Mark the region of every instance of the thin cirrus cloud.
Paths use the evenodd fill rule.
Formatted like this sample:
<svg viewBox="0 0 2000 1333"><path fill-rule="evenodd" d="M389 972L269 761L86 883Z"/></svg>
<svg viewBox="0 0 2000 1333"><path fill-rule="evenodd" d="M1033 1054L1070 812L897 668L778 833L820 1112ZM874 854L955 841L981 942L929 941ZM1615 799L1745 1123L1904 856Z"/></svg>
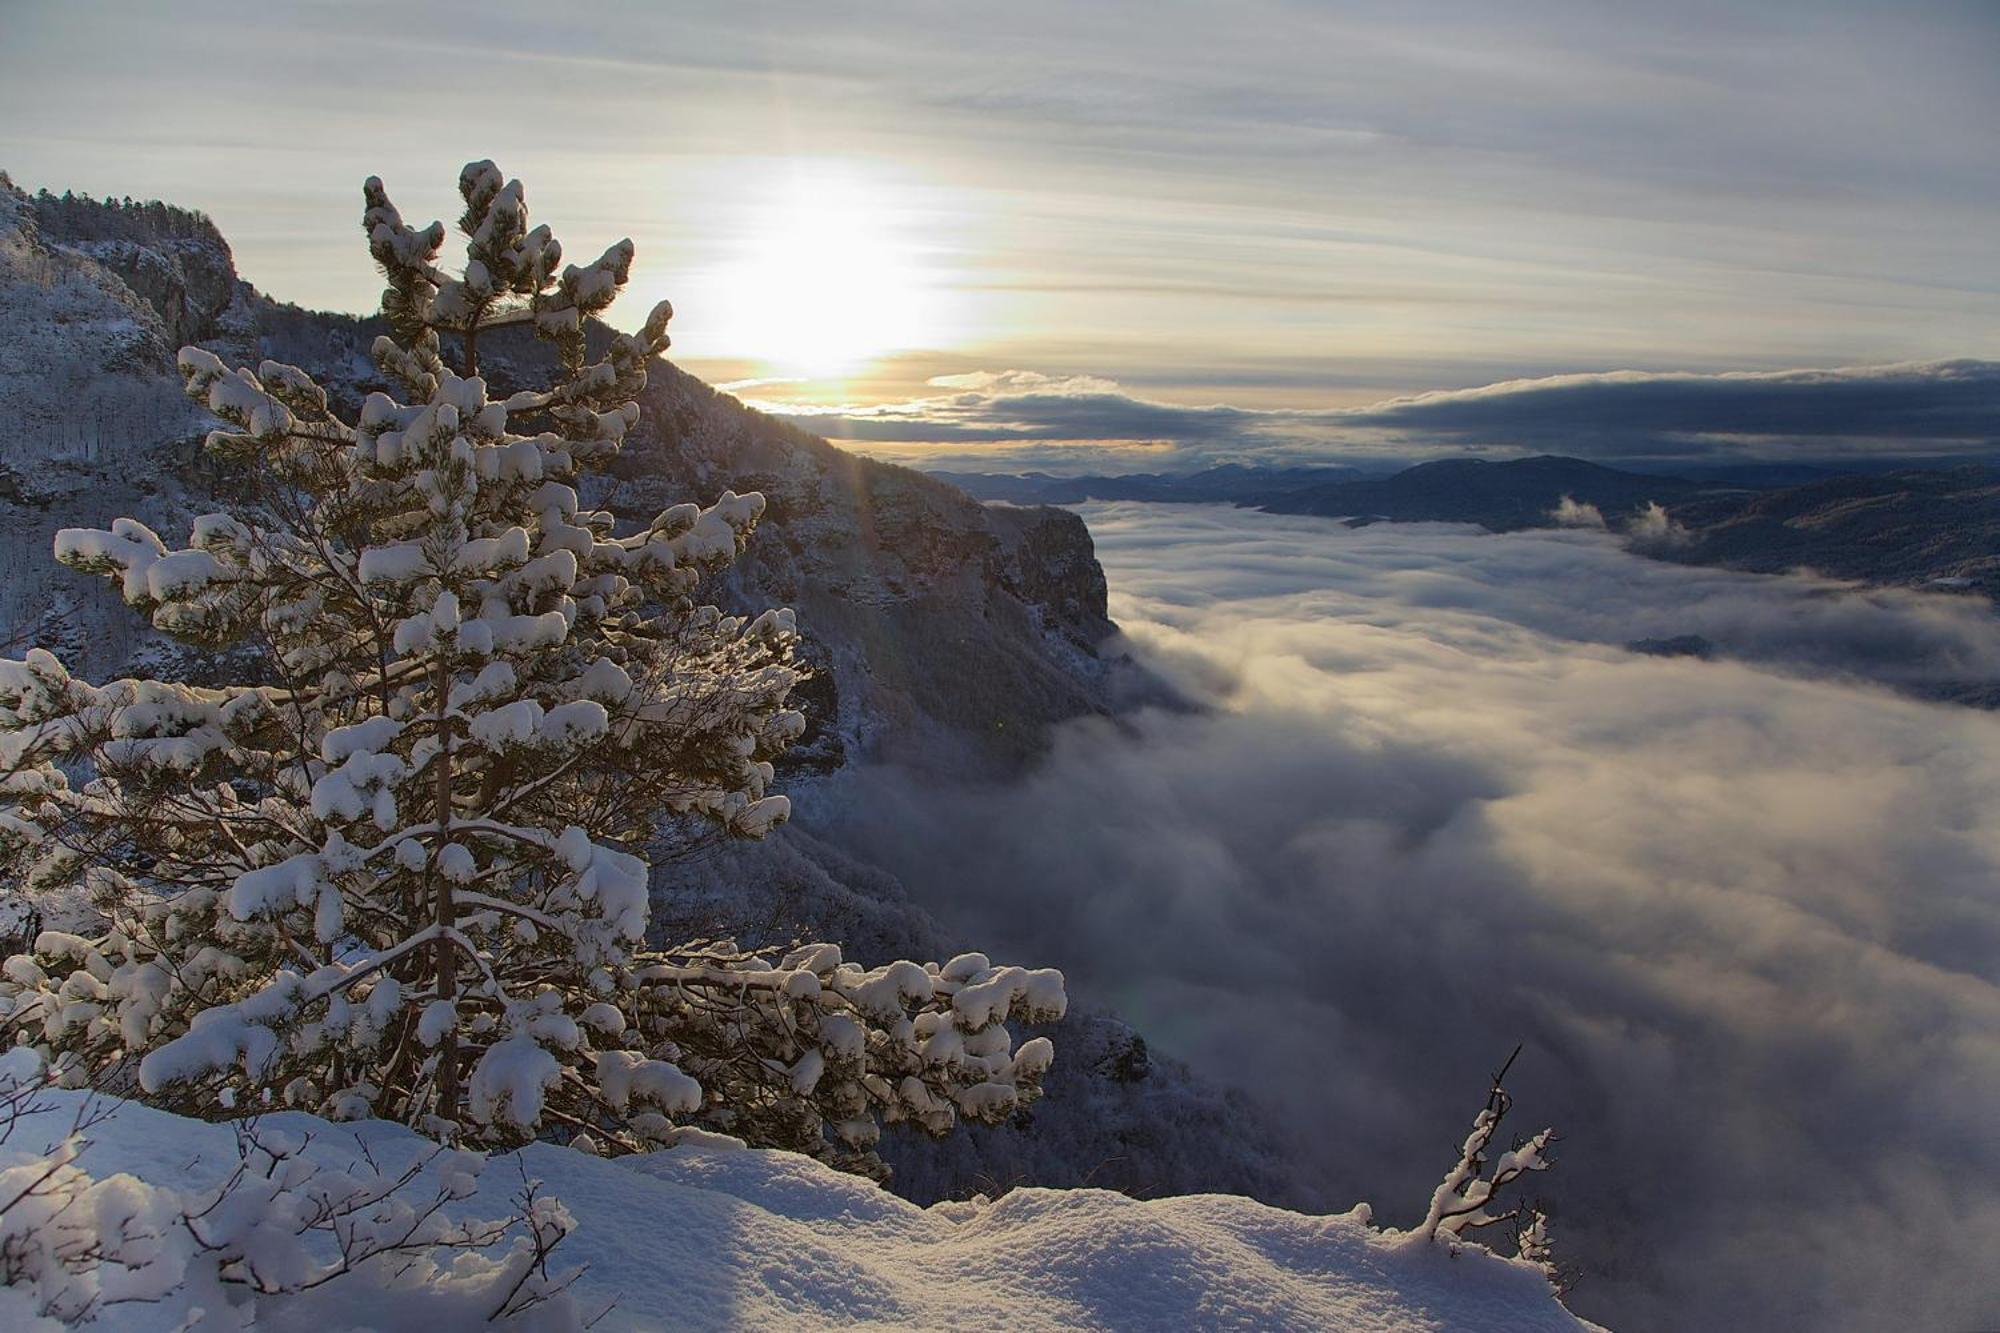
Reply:
<svg viewBox="0 0 2000 1333"><path fill-rule="evenodd" d="M729 379L784 372L759 326L837 327L837 301L746 317L733 246L786 207L785 174L830 163L849 173L870 206L835 229L922 259L927 318L888 350L979 366L1105 373L1173 402L1206 394L1263 409L1350 406L1418 390L1617 365L1715 370L1933 360L1991 353L2000 289L1990 224L2000 193L1994 8L1950 0L1601 5L1549 0L1171 5L1024 0L1001 14L892 3L857 10L783 0L727 8L686 3L574 7L557 24L528 0L267 7L248 25L230 0L69 5L30 0L9 6L0 51L0 164L25 185L166 198L215 215L248 278L280 299L366 310L380 285L353 236L357 182L380 173L412 216L451 216L457 164L489 155L528 183L532 205L580 253L631 233L641 252L635 303L672 296L680 350L698 371Z"/></svg>
<svg viewBox="0 0 2000 1333"><path fill-rule="evenodd" d="M1959 360L1935 363L1767 372L1683 373L1614 372L1555 376L1402 397L1359 408L1308 410L1183 405L1140 398L1108 379L1009 372L936 377L929 384L945 392L864 409L809 412L772 408L796 425L884 456L919 465L997 470L1181 470L1217 462L1299 463L1341 456L1409 456L1468 450L1551 452L1649 462L1898 453L1915 457L1983 453L2000 447L2000 361Z"/></svg>

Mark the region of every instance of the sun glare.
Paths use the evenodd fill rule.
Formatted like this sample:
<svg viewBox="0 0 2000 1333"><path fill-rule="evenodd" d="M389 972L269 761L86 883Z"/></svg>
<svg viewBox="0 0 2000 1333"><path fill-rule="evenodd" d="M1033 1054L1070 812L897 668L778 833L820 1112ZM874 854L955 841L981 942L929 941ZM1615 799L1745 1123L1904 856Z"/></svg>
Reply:
<svg viewBox="0 0 2000 1333"><path fill-rule="evenodd" d="M750 216L715 284L727 305L716 313L717 339L764 362L772 374L825 377L846 373L891 351L922 345L936 313L937 287L922 264L922 240L881 189L873 189L857 172L836 168L793 167L783 185Z"/></svg>

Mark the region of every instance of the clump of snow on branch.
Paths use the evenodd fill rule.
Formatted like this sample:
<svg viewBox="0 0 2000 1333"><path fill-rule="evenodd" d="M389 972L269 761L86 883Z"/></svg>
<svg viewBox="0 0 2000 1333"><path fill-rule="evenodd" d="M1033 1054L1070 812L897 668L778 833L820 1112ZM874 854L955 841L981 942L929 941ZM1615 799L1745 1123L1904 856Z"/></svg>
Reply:
<svg viewBox="0 0 2000 1333"><path fill-rule="evenodd" d="M92 920L73 932L44 931L0 969L0 1013L14 1037L43 1051L66 1086L107 1086L199 1115L287 1105L335 1118L392 1117L464 1145L503 1146L552 1135L604 1153L669 1143L697 1128L795 1149L876 1174L875 1137L885 1121L942 1133L962 1118L998 1122L1037 1096L1052 1054L1045 1039L1016 1044L1006 1024L1061 1016L1061 974L995 966L982 956L864 968L824 944L773 957L706 940L648 953L649 848L672 820L739 837L764 837L789 815L773 764L806 723L788 699L804 673L791 611L732 616L700 601L705 582L741 554L767 507L755 492L675 505L630 530L581 499L586 473L613 458L638 418L649 360L668 347L666 302L590 361L588 331L624 287L634 255L626 240L579 268L528 214L521 185L476 162L460 178L467 259L456 274L438 267L445 228L407 226L378 180L364 187L367 243L387 279L375 364L399 393L374 393L348 414L303 370L271 361L239 369L194 346L178 357L188 393L219 422L206 447L245 477L242 505L198 518L182 548L133 519L57 535L57 559L106 578L161 631L255 661L255 676L214 689L161 680L80 681L40 648L0 665L0 854L30 893L82 897ZM552 384L501 389L479 374L479 339L518 325L548 346Z"/></svg>

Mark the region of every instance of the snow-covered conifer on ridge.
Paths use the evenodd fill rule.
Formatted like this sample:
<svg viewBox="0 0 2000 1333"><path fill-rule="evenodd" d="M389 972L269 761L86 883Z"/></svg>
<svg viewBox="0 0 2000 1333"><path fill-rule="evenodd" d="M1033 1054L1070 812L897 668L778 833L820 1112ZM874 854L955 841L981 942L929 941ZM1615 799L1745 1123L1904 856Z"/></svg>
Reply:
<svg viewBox="0 0 2000 1333"><path fill-rule="evenodd" d="M108 578L162 632L250 653L259 675L218 689L150 679L89 685L41 650L0 666L0 839L30 891L82 893L95 914L87 930L47 933L5 965L0 997L16 1037L44 1048L69 1082L108 1085L187 1112L281 1102L337 1117L390 1116L471 1145L503 1145L550 1133L609 1152L671 1141L693 1123L871 1170L878 1121L907 1120L941 1133L961 1115L998 1120L1035 1095L1052 1052L1044 1039L1014 1045L1006 1020L1059 1016L1065 1002L1059 973L994 967L982 956L864 969L822 944L778 958L744 955L725 943L646 953L648 846L664 818L694 818L754 838L785 819L771 763L804 724L788 697L801 675L789 611L740 618L697 603L702 579L738 555L765 508L756 493L674 506L630 533L578 498L579 475L609 459L637 419L648 360L668 346L666 302L591 362L586 332L627 282L633 247L623 240L587 266L566 265L546 226L530 228L522 187L482 161L460 174L466 261L455 275L437 266L445 228L406 226L378 180L367 182L364 231L388 281L375 363L400 394L373 393L349 422L305 372L276 362L234 370L198 347L178 359L189 392L222 422L207 448L242 474L244 503L198 519L184 548L132 520L58 535L57 558ZM480 334L520 323L553 347L552 385L493 397L478 365Z"/></svg>

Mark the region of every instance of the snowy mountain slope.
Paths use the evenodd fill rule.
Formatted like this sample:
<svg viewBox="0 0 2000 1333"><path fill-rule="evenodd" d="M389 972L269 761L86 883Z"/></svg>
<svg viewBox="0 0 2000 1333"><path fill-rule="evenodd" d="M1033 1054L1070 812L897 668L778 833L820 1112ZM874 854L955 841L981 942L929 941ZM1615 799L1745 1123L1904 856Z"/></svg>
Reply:
<svg viewBox="0 0 2000 1333"><path fill-rule="evenodd" d="M83 200L34 200L0 176L0 301L7 337L0 340L0 400L7 408L0 463L16 474L51 461L86 463L128 459L193 429L195 414L168 371L172 351L186 340L215 337L247 315L226 244L205 218L158 206L128 210Z"/></svg>
<svg viewBox="0 0 2000 1333"><path fill-rule="evenodd" d="M58 571L50 557L50 538L57 527L133 513L167 518L191 512L185 495L212 491L217 479L196 450L202 421L171 369L173 352L184 340L197 339L240 356L257 354L259 325L279 310L236 277L228 244L204 216L165 206L26 194L0 174L0 519L0 533L11 574L0 597L0 637L14 641L52 638L93 670L116 670L148 639L108 590Z"/></svg>
<svg viewBox="0 0 2000 1333"><path fill-rule="evenodd" d="M1376 1330L1589 1330L1556 1302L1541 1271L1477 1247L1419 1243L1370 1227L1367 1209L1315 1218L1221 1195L1139 1201L1103 1190L1018 1189L996 1199L918 1207L800 1155L684 1144L663 1152L606 1160L540 1144L486 1164L477 1191L453 1207L457 1217L504 1217L524 1178L536 1179L573 1214L575 1229L555 1253L553 1266L588 1265L573 1292L586 1317L611 1304L597 1328L608 1330L846 1328ZM238 1161L233 1129L125 1103L93 1130L80 1166L97 1178L124 1171L155 1187L212 1188ZM384 1329L479 1327L483 1311L454 1307L449 1286L390 1292L345 1278L315 1296L264 1299L255 1311L258 1328L331 1330L365 1324ZM344 1170L363 1156L393 1173L429 1146L410 1131L382 1121L338 1126L292 1112L265 1118L258 1131L309 1139L308 1155L324 1169ZM51 1094L53 1112L22 1124L0 1154L0 1165L47 1151L63 1136L78 1094ZM174 1329L190 1304L184 1292L158 1304L108 1306L96 1326L120 1333ZM0 1322L22 1330L38 1327L18 1288L0 1288Z"/></svg>
<svg viewBox="0 0 2000 1333"><path fill-rule="evenodd" d="M655 868L655 911L662 930L736 934L753 944L805 936L838 941L856 958L946 957L977 942L955 939L919 906L922 893L814 834L813 802L841 798L825 778L862 756L940 771L1007 770L1035 754L1050 723L1114 706L1122 668L1096 651L1109 633L1104 580L1082 520L1062 509L984 507L951 486L903 469L859 459L757 412L661 362L608 502L632 520L648 518L669 501L757 487L771 506L724 596L747 608L794 605L820 673L799 692L812 726L786 774L802 815L769 843L718 847ZM284 306L235 279L224 240L197 214L30 197L0 185L0 359L20 373L0 383L0 448L12 448L13 485L0 484L0 532L11 573L0 589L0 639L53 647L81 673L100 680L133 670L198 679L215 665L151 634L107 588L55 565L49 553L54 528L131 514L175 533L231 483L196 448L201 427L166 370L175 332L191 333L232 362L268 357L305 366L353 405L377 383L364 350L379 330L372 321ZM1286 1169L1276 1136L1243 1098L1203 1084L1168 1058L1133 1058L1136 1033L1081 1003L1052 1034L1060 1050L1047 1097L1018 1125L884 1145L902 1191L923 1200L962 1196L995 1183L1102 1184L1146 1195L1219 1189L1306 1207L1322 1203ZM135 406L83 445L22 429L77 392L107 392L119 385ZM483 361L502 380L545 354L531 339L500 336L482 345Z"/></svg>
<svg viewBox="0 0 2000 1333"><path fill-rule="evenodd" d="M732 590L748 604L791 604L829 653L844 740L891 761L949 765L1016 762L1035 753L1049 724L1106 708L1108 666L1095 652L1113 628L1105 613L1106 587L1082 520L1067 510L987 508L955 488L913 471L857 457L753 410L670 366L649 382L638 439L619 462L629 479L610 501L641 511L665 495L702 494L722 485L762 490L771 505Z"/></svg>

